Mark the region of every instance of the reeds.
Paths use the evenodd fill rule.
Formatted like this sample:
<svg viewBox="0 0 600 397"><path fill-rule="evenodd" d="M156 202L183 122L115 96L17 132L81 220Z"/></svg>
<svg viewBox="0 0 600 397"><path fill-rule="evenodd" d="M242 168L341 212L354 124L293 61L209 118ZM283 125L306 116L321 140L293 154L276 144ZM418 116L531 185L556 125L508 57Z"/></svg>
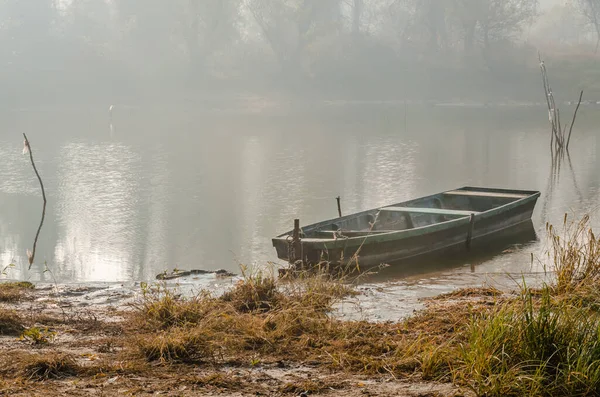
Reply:
<svg viewBox="0 0 600 397"><path fill-rule="evenodd" d="M462 361L455 371L456 378L474 390L477 395L494 396L596 396L600 391L600 319L596 312L592 312L587 308L575 307L563 302L559 303L553 302L552 290L546 287L540 297L534 297L530 292L524 292L520 300L500 307L489 314L473 320L467 328L468 341L462 348Z"/></svg>
<svg viewBox="0 0 600 397"><path fill-rule="evenodd" d="M590 226L590 219L587 215L577 222L569 222L565 214L562 231L558 231L551 225L547 225L546 229L551 248L548 254L550 269L555 275L555 281L552 285L555 294L570 294L576 296L589 293L597 289L600 278L600 240L595 235Z"/></svg>
<svg viewBox="0 0 600 397"><path fill-rule="evenodd" d="M600 296L597 292L600 275L600 243L589 226L589 216L577 222L568 223L566 215L561 233L549 225L547 230L550 247L548 254L553 280L540 290L532 290L523 285L519 295L480 317L473 317L465 332L469 339L461 346L460 365L455 367L454 375L457 380L473 389L477 395L494 396L598 396L600 392Z"/></svg>

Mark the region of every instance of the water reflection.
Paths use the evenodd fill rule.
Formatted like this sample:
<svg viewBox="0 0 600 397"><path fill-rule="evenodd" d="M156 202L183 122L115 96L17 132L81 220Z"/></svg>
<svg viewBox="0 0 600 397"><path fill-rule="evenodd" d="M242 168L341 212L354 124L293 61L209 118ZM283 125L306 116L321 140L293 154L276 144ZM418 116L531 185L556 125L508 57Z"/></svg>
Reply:
<svg viewBox="0 0 600 397"><path fill-rule="evenodd" d="M364 161L359 172L361 184L360 207L365 208L373 208L387 203L408 200L415 192L415 184L418 173L416 169L415 156L417 145L412 142L405 143L399 138L393 139L385 139L367 146L364 155Z"/></svg>
<svg viewBox="0 0 600 397"><path fill-rule="evenodd" d="M429 274L436 275L445 272L453 272L457 271L475 273L481 272L480 265L487 263L499 256L517 252L528 248L538 241L538 237L533 222L529 221L504 230L490 238L484 237L474 241L472 250L468 253L463 250L445 255L443 259L434 256L430 258L424 257L414 260L407 260L396 263L392 263L386 267L376 269L366 280L372 282L392 281L399 279L409 279L415 277L423 278ZM540 271L534 263L526 272L530 273Z"/></svg>
<svg viewBox="0 0 600 397"><path fill-rule="evenodd" d="M135 255L140 215L139 189L140 157L130 147L120 144L69 143L62 147L59 153L58 176L56 215L55 219L60 230L54 252L54 257L58 272L61 276L73 280L99 280L103 281L126 280L132 277L132 265L142 262Z"/></svg>

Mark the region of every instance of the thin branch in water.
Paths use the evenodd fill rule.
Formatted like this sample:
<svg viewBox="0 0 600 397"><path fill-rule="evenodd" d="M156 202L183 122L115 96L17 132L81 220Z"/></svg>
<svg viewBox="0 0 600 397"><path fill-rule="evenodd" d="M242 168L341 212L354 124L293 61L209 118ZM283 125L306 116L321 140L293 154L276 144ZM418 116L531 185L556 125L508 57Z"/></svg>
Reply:
<svg viewBox="0 0 600 397"><path fill-rule="evenodd" d="M584 91L582 90L580 94L579 100L573 117L569 132L569 134L566 147L567 149L568 150L572 132L573 128L574 125L576 120L577 114L581 104Z"/></svg>
<svg viewBox="0 0 600 397"><path fill-rule="evenodd" d="M564 133L562 129L562 127L560 115L560 108L559 110L556 106L555 108L556 112L556 123L558 127L558 136L560 140L559 141L559 147L563 148L564 144Z"/></svg>
<svg viewBox="0 0 600 397"><path fill-rule="evenodd" d="M28 139L25 133L23 133L24 139L24 153L29 151L29 155L31 162L33 168L39 181L41 188L43 200L43 207L41 219L40 224L37 231L33 245L33 249L32 252L27 251L29 263L29 271L34 261L37 243L39 236L45 217L47 201L44 187L43 182L35 164L33 157L32 150Z"/></svg>
<svg viewBox="0 0 600 397"><path fill-rule="evenodd" d="M544 62L541 57L541 55L538 51L538 59L539 59L544 91L546 101L548 109L549 123L550 121L552 129L551 136L551 148L553 145L554 140L557 148L560 146L559 127L557 129L557 113L554 98L547 74L547 70Z"/></svg>
<svg viewBox="0 0 600 397"><path fill-rule="evenodd" d="M555 100L548 77L546 65L538 52L538 58L540 62L540 66L547 105L548 107L549 120L551 124L552 130L550 146L552 150L563 153L565 150L568 151L572 132L581 103L584 91L582 89L579 99L567 136L567 132L568 122L563 125L561 121L560 111L557 106Z"/></svg>

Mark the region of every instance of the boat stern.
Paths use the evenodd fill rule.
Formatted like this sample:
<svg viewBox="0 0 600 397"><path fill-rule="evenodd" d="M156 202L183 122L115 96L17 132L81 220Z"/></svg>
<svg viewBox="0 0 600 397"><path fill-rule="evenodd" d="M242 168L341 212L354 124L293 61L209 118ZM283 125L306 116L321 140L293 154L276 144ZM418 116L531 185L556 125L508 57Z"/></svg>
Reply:
<svg viewBox="0 0 600 397"><path fill-rule="evenodd" d="M290 249L290 245L285 237L277 237L272 239L272 243L277 253L277 256L279 259L288 261L290 260L289 255Z"/></svg>

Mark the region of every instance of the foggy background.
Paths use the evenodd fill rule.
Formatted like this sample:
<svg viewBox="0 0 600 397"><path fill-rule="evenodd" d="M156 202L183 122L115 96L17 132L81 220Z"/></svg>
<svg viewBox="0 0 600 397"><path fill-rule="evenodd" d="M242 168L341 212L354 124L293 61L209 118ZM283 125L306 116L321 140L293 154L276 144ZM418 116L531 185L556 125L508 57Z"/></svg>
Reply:
<svg viewBox="0 0 600 397"><path fill-rule="evenodd" d="M574 96L583 86L592 93L600 92L597 48L600 8L599 0L196 0L2 0L0 5L0 103L6 108L40 105L80 105L87 104L192 103L202 100L222 100L255 95L271 98L458 100L539 100L538 49L547 60L556 90Z"/></svg>

